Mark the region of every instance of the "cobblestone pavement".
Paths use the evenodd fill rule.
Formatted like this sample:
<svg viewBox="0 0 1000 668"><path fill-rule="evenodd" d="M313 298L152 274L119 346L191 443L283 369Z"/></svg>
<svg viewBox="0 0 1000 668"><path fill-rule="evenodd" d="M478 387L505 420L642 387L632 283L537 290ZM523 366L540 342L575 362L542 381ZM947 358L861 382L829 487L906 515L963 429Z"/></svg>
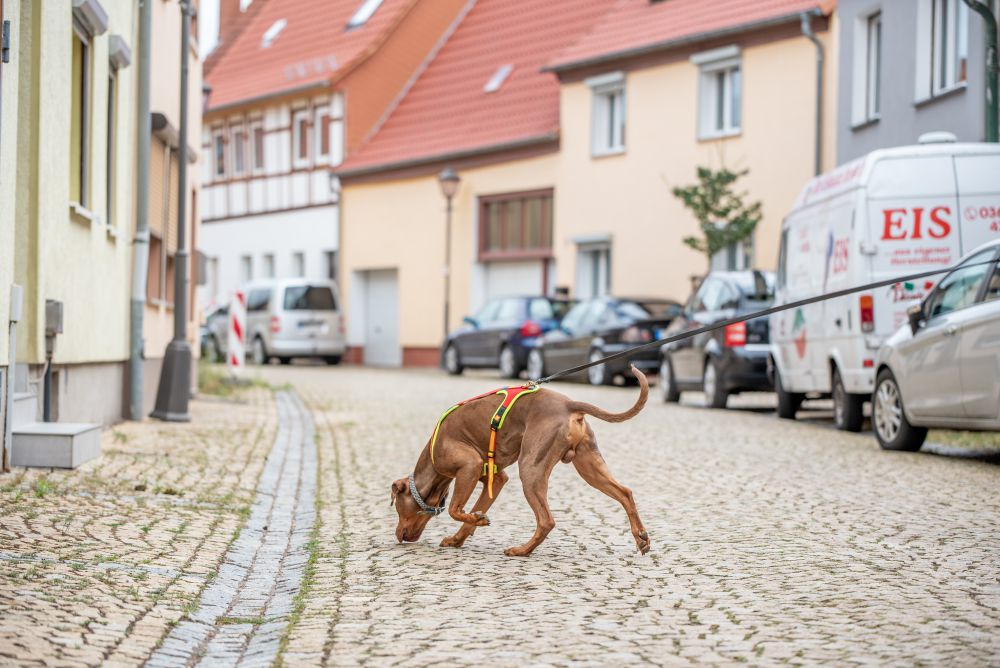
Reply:
<svg viewBox="0 0 1000 668"><path fill-rule="evenodd" d="M506 558L502 549L525 541L535 526L514 469L485 526L459 550L436 546L458 526L446 516L433 520L417 544L397 545L388 484L409 472L442 409L503 382L480 372L456 379L434 372L295 366L262 370L268 383L293 385L311 415L289 394L255 388L234 398L198 400L192 425L128 424L106 432L103 458L74 472L28 471L0 477L0 665L236 664L333 665L466 665L773 664L982 665L1000 662L1000 544L996 465L962 456L961 448L935 450L951 456L881 452L870 434L845 434L823 426L821 413L807 422L781 422L764 409L772 399L758 395L734 401L743 410L709 411L696 405L664 406L655 396L640 417L619 426L590 420L613 474L632 489L653 543L650 554L638 555L622 508L580 480L572 466L557 465L548 490L557 527L529 559ZM636 390L556 383L552 388L616 411L631 404ZM310 458L319 462L314 497L310 488Z"/></svg>
<svg viewBox="0 0 1000 668"><path fill-rule="evenodd" d="M444 517L433 520L418 544L397 545L393 537L395 514L389 503L389 482L408 473L443 408L502 383L484 374L454 380L437 373L293 367L266 371L271 382L293 382L312 409L319 433L321 511L314 573L283 658L289 664L380 665L562 665L794 663L929 665L994 664L1000 661L1000 495L996 494L1000 468L965 458L881 452L870 434L846 434L811 424L779 421L754 398L733 402L747 410L711 411L690 405L664 406L655 396L640 417L619 426L590 420L612 472L632 489L654 546L646 557L637 553L622 509L578 478L572 466L557 466L548 489L557 527L529 559L505 558L503 548L524 542L535 526L515 474L489 514L493 522L456 550L436 546L457 524ZM632 403L635 390L558 384L555 389L617 411Z"/></svg>
<svg viewBox="0 0 1000 668"><path fill-rule="evenodd" d="M199 592L216 577L223 555L251 510L255 487L275 438L276 417L271 392L254 387L235 400L209 398L192 403L193 422L189 424L139 423L124 424L104 432L101 458L74 471L18 470L0 477L0 665L138 665L146 661L174 625L196 612Z"/></svg>

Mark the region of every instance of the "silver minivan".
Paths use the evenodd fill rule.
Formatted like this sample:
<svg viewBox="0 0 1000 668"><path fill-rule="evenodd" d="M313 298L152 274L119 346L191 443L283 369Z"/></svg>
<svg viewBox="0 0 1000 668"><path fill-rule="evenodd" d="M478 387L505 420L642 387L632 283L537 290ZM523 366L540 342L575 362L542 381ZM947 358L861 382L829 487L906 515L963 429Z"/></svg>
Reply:
<svg viewBox="0 0 1000 668"><path fill-rule="evenodd" d="M965 256L960 266L943 277L924 300L907 311L909 320L880 348L875 362L876 382L872 398L872 422L876 437L883 449L916 451L921 447L929 427L993 431L1000 430L1000 267L998 263L1000 244L999 239L980 246Z"/></svg>
<svg viewBox="0 0 1000 668"><path fill-rule="evenodd" d="M255 364L264 364L275 358L285 365L296 357L320 357L330 364L339 364L346 348L338 289L333 281L295 278L252 282L244 288L247 299L247 339L250 356Z"/></svg>

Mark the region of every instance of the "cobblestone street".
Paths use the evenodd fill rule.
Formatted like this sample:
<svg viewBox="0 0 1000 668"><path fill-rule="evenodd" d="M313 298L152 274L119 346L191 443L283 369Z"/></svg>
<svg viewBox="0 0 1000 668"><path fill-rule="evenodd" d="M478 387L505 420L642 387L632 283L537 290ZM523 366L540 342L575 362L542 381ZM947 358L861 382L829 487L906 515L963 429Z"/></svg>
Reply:
<svg viewBox="0 0 1000 668"><path fill-rule="evenodd" d="M970 456L882 453L870 433L845 434L812 422L780 422L753 396L733 401L741 410L707 411L695 397L680 406L664 406L654 392L640 417L618 426L587 418L614 475L631 488L653 544L649 555L638 555L622 507L581 481L572 466L557 465L548 489L556 528L528 560L504 557L504 548L524 542L534 529L534 518L520 491L516 473L489 513L492 521L458 550L437 547L458 525L446 516L432 520L419 543L397 545L388 485L409 472L441 412L453 403L503 383L487 373L453 379L436 372L294 366L267 368L260 376L281 392L254 388L227 399L210 397L194 402L192 425L128 424L105 432L103 458L74 472L33 471L0 477L0 663L194 665L242 664L329 665L562 665L793 663L933 665L991 664L1000 658L1000 506L997 465ZM556 383L552 388L613 411L632 404L637 390Z"/></svg>

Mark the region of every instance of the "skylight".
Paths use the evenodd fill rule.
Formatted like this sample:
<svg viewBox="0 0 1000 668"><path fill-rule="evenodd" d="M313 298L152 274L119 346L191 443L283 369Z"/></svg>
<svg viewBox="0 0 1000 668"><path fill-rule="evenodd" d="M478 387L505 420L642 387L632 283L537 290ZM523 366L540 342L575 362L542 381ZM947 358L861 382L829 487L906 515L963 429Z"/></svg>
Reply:
<svg viewBox="0 0 1000 668"><path fill-rule="evenodd" d="M383 2L383 0L364 0L362 4L359 8L347 23L347 29L352 29L361 26L367 22Z"/></svg>
<svg viewBox="0 0 1000 668"><path fill-rule="evenodd" d="M274 22L262 36L261 45L262 48L269 48L278 36L287 25L287 20L283 18Z"/></svg>
<svg viewBox="0 0 1000 668"><path fill-rule="evenodd" d="M492 93L498 91L513 70L513 64L506 64L499 67L484 87L484 93Z"/></svg>

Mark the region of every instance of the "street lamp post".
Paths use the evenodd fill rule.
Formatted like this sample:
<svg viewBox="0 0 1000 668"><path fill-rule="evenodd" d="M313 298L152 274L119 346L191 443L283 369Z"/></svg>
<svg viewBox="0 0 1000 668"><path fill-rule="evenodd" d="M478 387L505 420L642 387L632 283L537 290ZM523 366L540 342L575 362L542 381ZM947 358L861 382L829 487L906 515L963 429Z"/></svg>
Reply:
<svg viewBox="0 0 1000 668"><path fill-rule="evenodd" d="M450 167L446 167L438 176L442 193L446 200L445 258L444 273L444 338L447 339L449 328L450 295L451 235L452 201L459 187L460 177Z"/></svg>
<svg viewBox="0 0 1000 668"><path fill-rule="evenodd" d="M186 235L187 174L188 92L191 19L194 11L188 0L181 0L180 4L183 18L181 41L180 96L178 151L178 212L177 251L175 257L174 338L168 345L162 367L155 407L151 417L167 421L190 421L189 404L191 389L192 351L187 339L188 298L188 253Z"/></svg>

